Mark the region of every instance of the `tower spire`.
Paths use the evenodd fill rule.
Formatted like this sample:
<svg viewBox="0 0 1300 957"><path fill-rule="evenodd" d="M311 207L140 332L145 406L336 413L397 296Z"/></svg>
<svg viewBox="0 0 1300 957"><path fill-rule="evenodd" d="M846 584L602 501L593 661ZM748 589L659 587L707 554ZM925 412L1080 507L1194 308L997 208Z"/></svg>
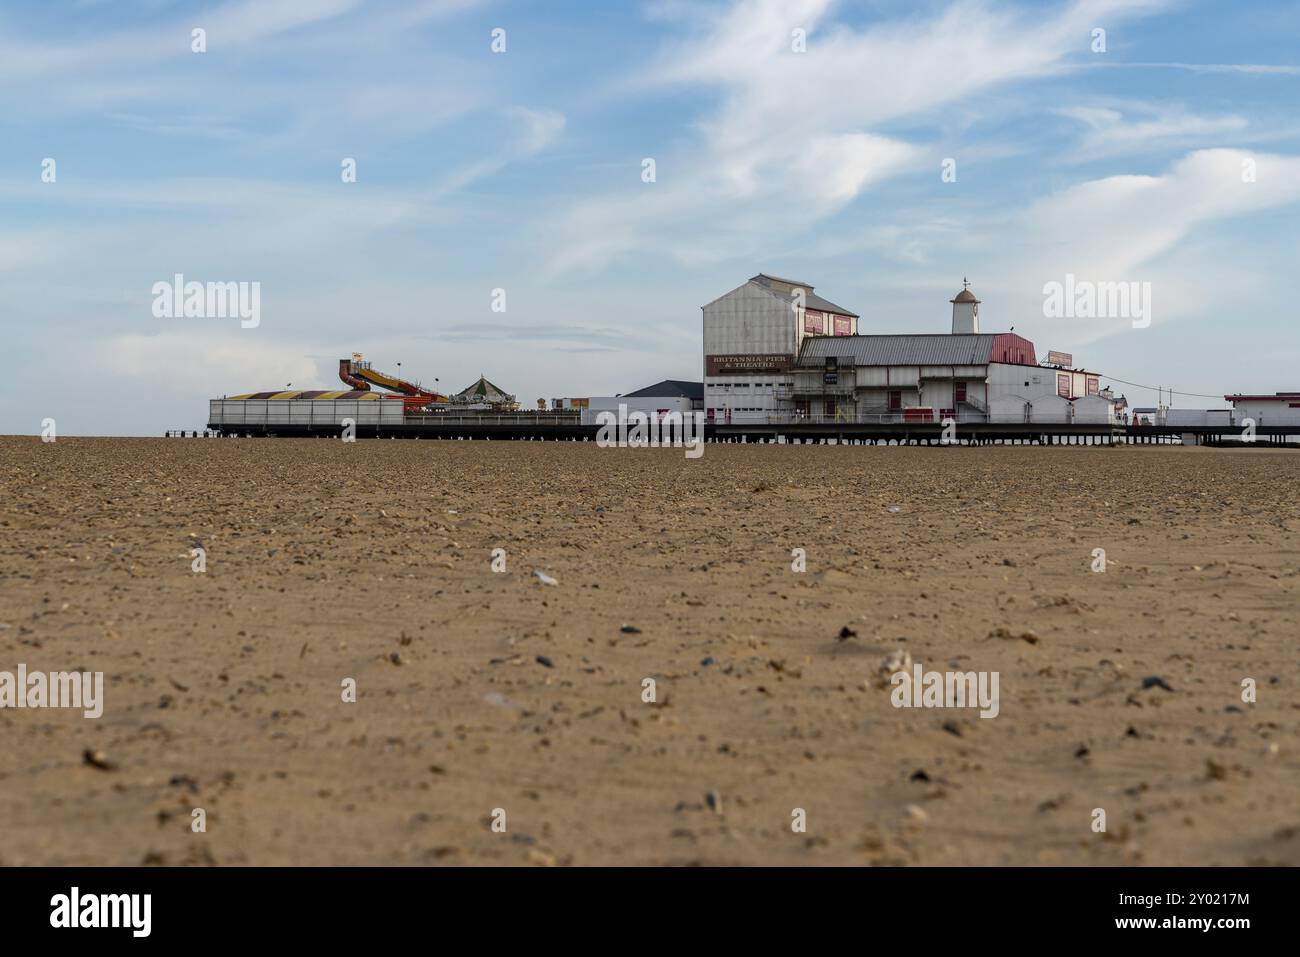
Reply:
<svg viewBox="0 0 1300 957"><path fill-rule="evenodd" d="M970 283L968 279L963 277L963 288L951 301L953 310L952 319L952 334L974 334L979 332L978 313L979 300L970 290Z"/></svg>

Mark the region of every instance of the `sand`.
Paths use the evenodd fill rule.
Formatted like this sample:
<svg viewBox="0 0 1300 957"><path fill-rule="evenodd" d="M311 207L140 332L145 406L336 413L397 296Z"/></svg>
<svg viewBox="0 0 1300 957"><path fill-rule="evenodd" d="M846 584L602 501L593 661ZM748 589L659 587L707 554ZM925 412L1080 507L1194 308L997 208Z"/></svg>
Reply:
<svg viewBox="0 0 1300 957"><path fill-rule="evenodd" d="M0 709L0 864L402 864L1171 865L1300 864L1298 453L1277 450L712 446L695 462L678 450L601 449L581 444L361 441L0 438L0 670L103 671L106 704L99 720L68 710ZM883 658L901 648L926 669L999 673L999 715L983 720L973 708L897 708L872 680ZM191 571L194 544L206 549L206 572ZM1243 678L1257 682L1256 703L1242 701ZM806 572L791 571L794 548L806 550ZM505 572L492 571L492 549L505 549ZM1093 572L1095 548L1106 550L1106 572ZM343 701L345 678L356 681L356 702Z"/></svg>

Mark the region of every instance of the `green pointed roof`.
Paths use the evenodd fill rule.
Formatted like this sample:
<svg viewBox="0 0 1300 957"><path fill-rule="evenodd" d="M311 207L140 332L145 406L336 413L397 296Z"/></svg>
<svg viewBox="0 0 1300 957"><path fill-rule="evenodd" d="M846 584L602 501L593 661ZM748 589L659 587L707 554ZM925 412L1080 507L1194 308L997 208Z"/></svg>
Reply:
<svg viewBox="0 0 1300 957"><path fill-rule="evenodd" d="M477 381L464 389L453 398L460 399L476 399L491 402L507 401L511 398L508 394L481 375Z"/></svg>

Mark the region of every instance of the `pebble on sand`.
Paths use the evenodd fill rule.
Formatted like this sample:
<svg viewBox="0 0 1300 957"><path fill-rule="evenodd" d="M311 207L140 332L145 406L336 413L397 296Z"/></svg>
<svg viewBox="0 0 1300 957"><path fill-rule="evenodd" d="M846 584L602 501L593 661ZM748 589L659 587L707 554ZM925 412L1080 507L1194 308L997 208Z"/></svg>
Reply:
<svg viewBox="0 0 1300 957"><path fill-rule="evenodd" d="M88 748L83 751L83 763L104 771L115 770L116 764L108 759L106 755L101 751Z"/></svg>
<svg viewBox="0 0 1300 957"><path fill-rule="evenodd" d="M1031 630L1022 631L1019 635L1015 634L1009 629L1005 627L998 627L989 633L989 638L998 638L1012 640L1017 638L1031 644L1038 644L1041 640L1039 635L1035 632Z"/></svg>

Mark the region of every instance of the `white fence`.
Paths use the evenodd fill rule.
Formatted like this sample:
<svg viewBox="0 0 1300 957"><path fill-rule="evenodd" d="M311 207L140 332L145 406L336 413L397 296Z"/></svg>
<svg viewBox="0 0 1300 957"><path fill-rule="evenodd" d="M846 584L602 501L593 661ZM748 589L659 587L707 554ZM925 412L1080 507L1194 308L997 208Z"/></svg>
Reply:
<svg viewBox="0 0 1300 957"><path fill-rule="evenodd" d="M404 419L403 402L396 400L244 400L215 399L210 401L209 425L218 426L246 425L267 426L341 426L344 419L352 419L356 425L380 425L401 424Z"/></svg>

